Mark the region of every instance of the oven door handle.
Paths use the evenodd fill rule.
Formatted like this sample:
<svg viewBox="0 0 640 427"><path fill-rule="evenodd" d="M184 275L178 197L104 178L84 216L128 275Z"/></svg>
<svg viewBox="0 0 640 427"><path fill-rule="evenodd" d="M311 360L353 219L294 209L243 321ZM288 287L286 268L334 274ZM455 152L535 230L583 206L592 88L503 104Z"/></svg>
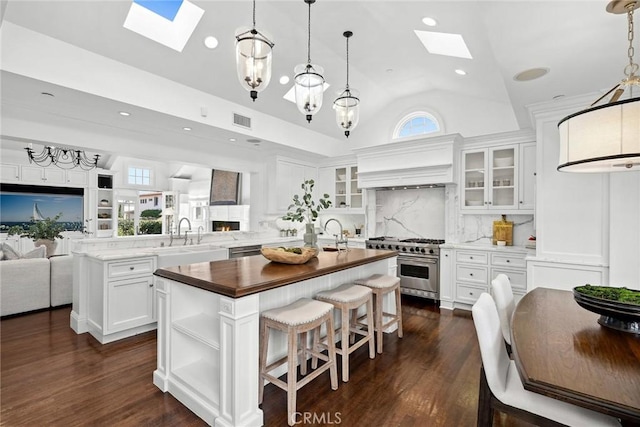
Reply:
<svg viewBox="0 0 640 427"><path fill-rule="evenodd" d="M437 259L429 258L420 258L422 259L408 258L398 257L398 261L397 262L399 266L400 264L409 265L421 266L430 265L435 265L439 264Z"/></svg>

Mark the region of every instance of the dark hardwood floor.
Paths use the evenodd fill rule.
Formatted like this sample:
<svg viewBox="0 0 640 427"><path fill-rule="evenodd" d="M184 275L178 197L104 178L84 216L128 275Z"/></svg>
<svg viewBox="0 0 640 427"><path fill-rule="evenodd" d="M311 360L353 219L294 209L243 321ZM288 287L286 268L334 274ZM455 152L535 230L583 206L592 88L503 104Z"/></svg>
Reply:
<svg viewBox="0 0 640 427"><path fill-rule="evenodd" d="M59 309L4 319L0 322L1 347L0 352L0 426L202 426L207 425L170 395L163 393L152 384L152 373L156 366L155 331L103 346L88 334L76 335L69 327L70 307ZM475 426L480 364L480 356L473 323L468 312L441 315L436 307L425 300L403 296L404 338L398 339L397 334L385 335L384 353L371 360L365 345L351 355L351 375L349 383L340 382L338 391L331 391L328 372L298 391L298 425L388 426ZM286 426L286 392L270 385L265 388L263 408L266 426ZM500 414L494 421L494 426L522 426L529 425Z"/></svg>

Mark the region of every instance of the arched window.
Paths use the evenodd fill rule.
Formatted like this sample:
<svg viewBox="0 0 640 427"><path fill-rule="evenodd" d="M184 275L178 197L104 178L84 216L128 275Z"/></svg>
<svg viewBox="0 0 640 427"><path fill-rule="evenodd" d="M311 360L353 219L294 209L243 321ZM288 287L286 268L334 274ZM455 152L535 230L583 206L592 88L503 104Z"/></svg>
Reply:
<svg viewBox="0 0 640 427"><path fill-rule="evenodd" d="M441 133L442 130L438 119L432 114L421 111L409 114L399 121L393 133L393 139L403 139L428 134L437 133Z"/></svg>

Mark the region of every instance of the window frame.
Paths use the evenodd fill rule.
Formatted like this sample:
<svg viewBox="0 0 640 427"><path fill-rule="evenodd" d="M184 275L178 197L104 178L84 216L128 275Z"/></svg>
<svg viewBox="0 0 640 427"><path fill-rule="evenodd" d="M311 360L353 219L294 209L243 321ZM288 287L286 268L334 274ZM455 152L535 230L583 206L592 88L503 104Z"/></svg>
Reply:
<svg viewBox="0 0 640 427"><path fill-rule="evenodd" d="M435 114L431 112L423 110L415 111L403 116L397 123L393 131L392 136L392 141L399 141L416 139L428 136L432 136L444 134L444 127L441 119ZM425 118L433 123L438 128L434 131L404 136L400 136L400 133L407 124L417 118Z"/></svg>

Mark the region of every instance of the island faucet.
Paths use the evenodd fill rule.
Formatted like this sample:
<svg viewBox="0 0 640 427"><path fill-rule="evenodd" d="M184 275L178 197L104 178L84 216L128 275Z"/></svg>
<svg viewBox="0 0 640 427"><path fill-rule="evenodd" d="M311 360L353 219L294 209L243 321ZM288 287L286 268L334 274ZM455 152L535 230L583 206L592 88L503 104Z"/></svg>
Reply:
<svg viewBox="0 0 640 427"><path fill-rule="evenodd" d="M200 244L202 239L202 236L201 231L204 232L204 229L202 225L198 227L197 232L197 244Z"/></svg>
<svg viewBox="0 0 640 427"><path fill-rule="evenodd" d="M340 251L339 244L344 244L345 248L345 250L348 250L348 238L344 234L343 228L342 224L338 220L334 218L329 218L331 219L327 220L324 226L325 231L327 230L327 226L329 222L334 221L339 225L340 229L340 233L339 235L335 234L334 235L336 239L335 242L336 246L336 250Z"/></svg>
<svg viewBox="0 0 640 427"><path fill-rule="evenodd" d="M173 229L171 227L169 230L170 239L169 244L170 248L171 247L173 242L174 237L173 233Z"/></svg>
<svg viewBox="0 0 640 427"><path fill-rule="evenodd" d="M191 225L190 220L186 217L182 217L184 218L181 218L178 224L178 228L177 231L179 238L181 235L181 225L184 220L186 220L189 228L188 230L185 230L185 238L184 245L188 244L187 243L188 236L188 232L191 231Z"/></svg>

